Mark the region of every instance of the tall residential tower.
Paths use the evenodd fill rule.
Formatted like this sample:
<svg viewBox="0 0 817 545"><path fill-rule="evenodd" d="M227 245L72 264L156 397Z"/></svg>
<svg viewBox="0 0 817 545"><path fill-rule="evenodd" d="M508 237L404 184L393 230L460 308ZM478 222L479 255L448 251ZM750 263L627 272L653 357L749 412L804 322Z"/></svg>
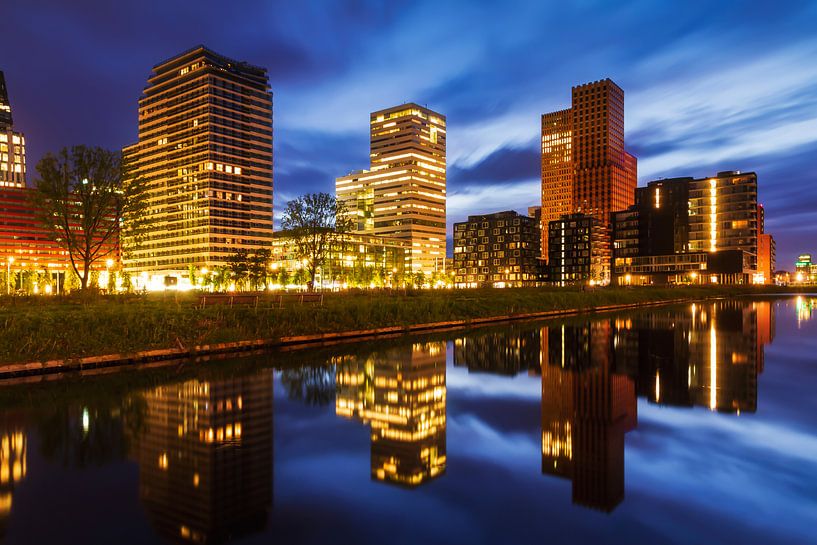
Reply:
<svg viewBox="0 0 817 545"><path fill-rule="evenodd" d="M12 115L4 74L0 70L0 187L25 187L26 183L25 138L22 133L14 131Z"/></svg>
<svg viewBox="0 0 817 545"><path fill-rule="evenodd" d="M139 281L154 285L173 276L185 280L190 267L202 268L222 265L238 249L253 250L270 247L273 228L272 207L273 185L272 160L272 98L266 69L230 59L199 45L155 66L139 102L139 142L124 149L124 160L131 179L138 177L147 183L152 229L147 241L135 247L126 247L123 260L126 269L138 275Z"/></svg>
<svg viewBox="0 0 817 545"><path fill-rule="evenodd" d="M446 256L446 124L444 116L413 103L408 103L372 113L370 117L370 170L355 172L336 180L336 198L346 206L354 232L370 234L404 240L411 244L411 253L407 258L406 271L429 273L443 270Z"/></svg>
<svg viewBox="0 0 817 545"><path fill-rule="evenodd" d="M633 204L637 177L637 159L624 150L624 93L611 79L595 82L573 87L571 108L542 115L542 134L541 147L543 257L548 257L547 235L549 222L560 219L564 215L582 213L594 216L605 225L610 224L610 212L624 209Z"/></svg>

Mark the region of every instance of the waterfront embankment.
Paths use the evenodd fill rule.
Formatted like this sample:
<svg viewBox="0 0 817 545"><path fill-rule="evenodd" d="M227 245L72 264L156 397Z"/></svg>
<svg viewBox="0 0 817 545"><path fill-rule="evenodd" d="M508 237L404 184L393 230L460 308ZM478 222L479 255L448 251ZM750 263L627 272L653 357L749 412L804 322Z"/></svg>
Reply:
<svg viewBox="0 0 817 545"><path fill-rule="evenodd" d="M97 296L10 298L0 299L0 373L6 376L50 373L277 347L316 344L461 328L513 320L557 317L573 313L616 310L673 302L685 302L710 298L792 293L791 289L768 287L721 287L633 288L610 288L591 290L551 288L409 291L367 291L325 294L322 304L300 303L296 297L259 296L257 304L199 306L199 298L196 294L173 293L133 296Z"/></svg>

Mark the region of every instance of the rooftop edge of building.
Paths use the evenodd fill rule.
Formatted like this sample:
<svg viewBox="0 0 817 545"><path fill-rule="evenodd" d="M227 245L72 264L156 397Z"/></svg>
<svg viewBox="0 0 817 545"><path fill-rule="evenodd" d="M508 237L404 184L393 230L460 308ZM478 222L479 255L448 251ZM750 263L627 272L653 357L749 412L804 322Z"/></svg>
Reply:
<svg viewBox="0 0 817 545"><path fill-rule="evenodd" d="M371 116L375 116L379 114L383 114L401 110L407 107L415 108L431 113L440 118L444 120L446 119L446 116L426 106L423 106L415 102L407 102L382 109L371 112Z"/></svg>
<svg viewBox="0 0 817 545"><path fill-rule="evenodd" d="M603 83L608 83L623 91L621 87L613 80L608 77L597 80L576 85L571 87L571 90L581 89L587 87L597 85Z"/></svg>
<svg viewBox="0 0 817 545"><path fill-rule="evenodd" d="M716 175L712 176L697 177L691 176L685 176L666 178L661 178L648 181L645 187L658 183L673 183L687 181L699 181L711 179L752 176L757 177L756 171L747 171L731 170L729 171L719 171Z"/></svg>
<svg viewBox="0 0 817 545"><path fill-rule="evenodd" d="M192 56L199 53L213 57L227 64L233 64L267 73L267 69L263 67L249 63L245 61L241 61L225 56L202 44L199 44L178 54L172 56L158 63L151 68L154 72L186 57Z"/></svg>
<svg viewBox="0 0 817 545"><path fill-rule="evenodd" d="M5 80L4 72L0 69L0 104L5 104L9 109L0 111L0 128L7 129L13 127L13 120L10 102L8 95L7 86Z"/></svg>
<svg viewBox="0 0 817 545"><path fill-rule="evenodd" d="M467 220L463 222L455 222L458 223L467 223L472 221L476 221L480 218L494 218L513 217L511 218L520 217L524 217L534 219L533 216L529 216L525 214L520 213L514 210L508 210L506 211L502 211L489 213L469 215Z"/></svg>

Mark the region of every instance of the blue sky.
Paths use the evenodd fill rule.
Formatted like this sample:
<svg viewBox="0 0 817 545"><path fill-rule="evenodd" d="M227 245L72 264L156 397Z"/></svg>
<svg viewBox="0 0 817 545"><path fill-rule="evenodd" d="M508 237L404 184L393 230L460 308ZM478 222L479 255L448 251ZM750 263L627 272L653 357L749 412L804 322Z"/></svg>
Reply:
<svg viewBox="0 0 817 545"><path fill-rule="evenodd" d="M30 172L44 152L79 143L117 148L136 140L136 102L153 65L200 42L226 55L268 68L275 99L275 207L280 211L288 199L309 191L333 191L335 177L368 166L368 112L406 101L419 102L448 116L448 224L475 213L524 208L539 203L538 115L569 106L570 86L610 76L625 90L626 145L639 159L639 185L661 176L706 176L720 170L755 170L759 175L760 199L767 207L767 228L778 240L778 267L792 269L795 255L803 251L817 252L817 24L817 1L581 1L507 0L494 2L426 0L404 1L177 1L3 0L0 33L4 38L0 69L5 71L17 125L28 136Z"/></svg>

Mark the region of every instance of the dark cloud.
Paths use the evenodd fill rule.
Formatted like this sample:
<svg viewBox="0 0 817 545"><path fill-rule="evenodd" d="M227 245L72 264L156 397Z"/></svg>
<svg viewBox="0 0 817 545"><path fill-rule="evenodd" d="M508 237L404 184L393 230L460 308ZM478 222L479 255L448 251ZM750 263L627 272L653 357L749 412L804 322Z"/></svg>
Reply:
<svg viewBox="0 0 817 545"><path fill-rule="evenodd" d="M538 149L534 146L519 148L500 148L474 165L463 167L455 165L448 168L448 182L453 187L460 187L486 184L511 183L540 177L540 154Z"/></svg>
<svg viewBox="0 0 817 545"><path fill-rule="evenodd" d="M817 143L812 124L817 110L817 75L813 69L815 2L792 0L782 9L777 1L691 0L680 6L648 0L609 2L598 0L560 4L512 0L503 3L423 0L409 3L360 0L332 3L248 0L228 9L217 0L188 1L3 0L0 31L7 45L0 70L5 70L17 124L27 135L30 173L43 153L80 142L116 149L135 140L137 100L153 65L201 42L229 56L267 67L275 97L276 210L285 204L282 200L309 191L333 191L335 177L368 166L368 111L409 100L425 103L448 116L449 190L452 218L491 210L485 192L539 178L538 119L541 113L569 106L571 85L611 76L626 91L628 120L627 147L639 157L642 183L659 176L702 175L725 169L758 170L769 225L775 229L781 263L803 250L817 252L807 230L816 218L815 153L794 148ZM501 206L521 209L538 200L537 191L503 191Z"/></svg>

